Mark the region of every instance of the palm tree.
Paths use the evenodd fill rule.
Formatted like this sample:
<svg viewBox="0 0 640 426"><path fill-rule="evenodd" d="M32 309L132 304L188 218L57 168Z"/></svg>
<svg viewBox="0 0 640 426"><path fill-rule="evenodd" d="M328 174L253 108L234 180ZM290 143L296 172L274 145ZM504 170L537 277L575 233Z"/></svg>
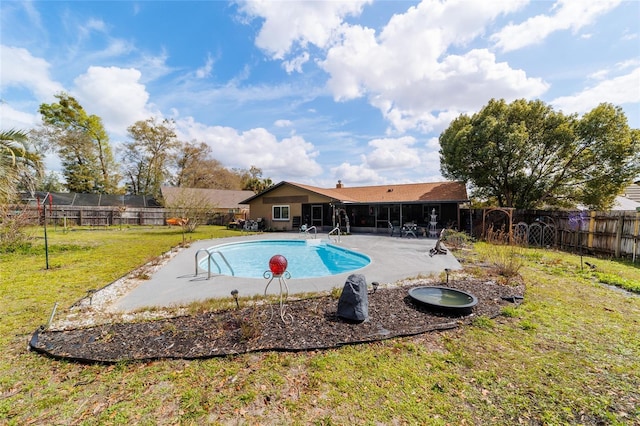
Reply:
<svg viewBox="0 0 640 426"><path fill-rule="evenodd" d="M42 160L40 155L34 152L29 151L28 137L26 133L18 130L11 130L7 131L0 131L0 205L9 201L15 196L21 180L26 177L33 177L34 173L39 174L42 169Z"/></svg>

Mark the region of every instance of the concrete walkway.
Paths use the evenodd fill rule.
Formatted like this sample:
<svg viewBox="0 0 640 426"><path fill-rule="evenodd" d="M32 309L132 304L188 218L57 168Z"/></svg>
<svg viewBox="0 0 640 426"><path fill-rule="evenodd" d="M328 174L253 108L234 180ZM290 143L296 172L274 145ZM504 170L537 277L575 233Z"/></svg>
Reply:
<svg viewBox="0 0 640 426"><path fill-rule="evenodd" d="M149 280L145 281L116 302L114 308L119 311L131 311L145 307L161 307L185 305L192 302L215 298L231 298L231 290L238 290L240 297L245 297L264 294L268 279L243 278L220 275L213 275L207 280L207 272L201 270L195 276L195 255L198 250L221 244L239 241L274 239L304 239L304 235L295 233L265 233L247 236L198 241L179 253L153 274ZM356 271L326 277L298 279L292 277L287 281L291 295L299 293L330 291L334 288L342 288L348 276L354 272L364 275L368 285L375 281L382 285L394 283L400 280L441 273L447 268L452 270L461 269L461 266L452 254L429 256L429 250L435 246L436 240L424 238L404 238L381 235L364 234L341 236L338 245L368 255L372 262L367 266ZM279 294L279 286L276 278L269 286L269 294ZM199 260L205 255L201 253ZM270 269L265 264L265 270Z"/></svg>

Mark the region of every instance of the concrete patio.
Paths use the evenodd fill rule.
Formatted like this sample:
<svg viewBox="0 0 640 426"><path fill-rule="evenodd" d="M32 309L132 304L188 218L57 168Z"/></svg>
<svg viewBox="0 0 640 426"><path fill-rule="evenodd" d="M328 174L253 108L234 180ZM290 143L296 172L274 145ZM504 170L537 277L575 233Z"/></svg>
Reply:
<svg viewBox="0 0 640 426"><path fill-rule="evenodd" d="M268 279L243 278L221 275L213 275L207 280L207 272L201 270L195 276L195 256L198 250L216 245L242 241L274 239L304 239L306 235L295 233L263 233L253 235L198 241L180 252L143 282L116 302L114 308L120 311L131 311L146 307L159 307L176 306L214 298L231 298L231 290L238 290L240 298L263 294ZM326 277L297 279L293 275L287 282L289 287L290 295L302 293L330 291L334 288L342 288L348 276L352 273L363 274L368 284L377 281L380 285L391 284L401 280L421 276L437 275L447 269L456 270L462 267L451 253L429 257L429 250L435 246L436 240L424 238L403 238L377 234L357 234L355 235L342 235L337 245L368 255L372 262L367 266L356 271ZM269 287L269 294L278 294L280 290L275 280ZM265 264L265 270L270 269Z"/></svg>

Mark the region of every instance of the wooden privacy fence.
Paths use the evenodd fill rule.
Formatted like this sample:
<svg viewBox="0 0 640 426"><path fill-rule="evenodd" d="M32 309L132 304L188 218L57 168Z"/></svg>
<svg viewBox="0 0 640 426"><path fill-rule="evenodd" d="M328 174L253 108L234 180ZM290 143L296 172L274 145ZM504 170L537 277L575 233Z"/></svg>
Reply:
<svg viewBox="0 0 640 426"><path fill-rule="evenodd" d="M46 210L47 225L66 227L79 226L94 226L99 227L129 225L162 226L167 224L166 220L175 217L180 217L185 213L178 209L111 206L66 206L48 205L39 207L31 205L26 207L22 206L14 208L15 214L24 214L29 222L35 224L43 224ZM210 209L192 209L189 214L198 216L200 223L220 225L225 225L236 218L233 213L211 211Z"/></svg>
<svg viewBox="0 0 640 426"><path fill-rule="evenodd" d="M161 225L165 225L166 213L166 209L162 208L139 208L98 207L94 206L90 207L58 206L51 206L53 207L46 206L46 216L47 224L58 226L100 226L123 225L147 225L152 226ZM30 221L34 223L42 223L45 218L45 209L39 209L30 205L25 212L28 216Z"/></svg>
<svg viewBox="0 0 640 426"><path fill-rule="evenodd" d="M558 211L499 209L474 210L474 229L479 230L482 237L486 237L491 230L500 229L510 230L509 236L512 241L540 247L555 247L565 250L611 256L618 258L630 258L634 261L640 257L640 212L628 211Z"/></svg>

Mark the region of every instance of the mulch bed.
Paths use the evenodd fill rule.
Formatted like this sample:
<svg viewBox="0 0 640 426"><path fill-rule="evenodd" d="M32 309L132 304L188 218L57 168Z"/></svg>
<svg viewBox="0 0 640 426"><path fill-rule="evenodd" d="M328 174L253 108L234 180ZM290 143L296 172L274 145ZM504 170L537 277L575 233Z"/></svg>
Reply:
<svg viewBox="0 0 640 426"><path fill-rule="evenodd" d="M154 321L106 324L87 328L59 331L37 330L30 340L30 349L55 358L84 362L111 363L134 360L148 360L168 358L195 359L238 354L256 351L298 351L333 348L349 344L363 343L454 328L469 323L476 316L497 317L504 307L519 302L524 295L524 285L510 286L499 284L492 280L468 278L447 284L416 280L405 286L380 289L374 293L369 293L369 320L355 324L343 320L336 315L338 300L330 296L288 301L282 321L279 305L254 305L232 310L209 312ZM471 315L459 317L431 312L408 296L408 289L423 285L435 285L451 287L472 293L479 300Z"/></svg>

